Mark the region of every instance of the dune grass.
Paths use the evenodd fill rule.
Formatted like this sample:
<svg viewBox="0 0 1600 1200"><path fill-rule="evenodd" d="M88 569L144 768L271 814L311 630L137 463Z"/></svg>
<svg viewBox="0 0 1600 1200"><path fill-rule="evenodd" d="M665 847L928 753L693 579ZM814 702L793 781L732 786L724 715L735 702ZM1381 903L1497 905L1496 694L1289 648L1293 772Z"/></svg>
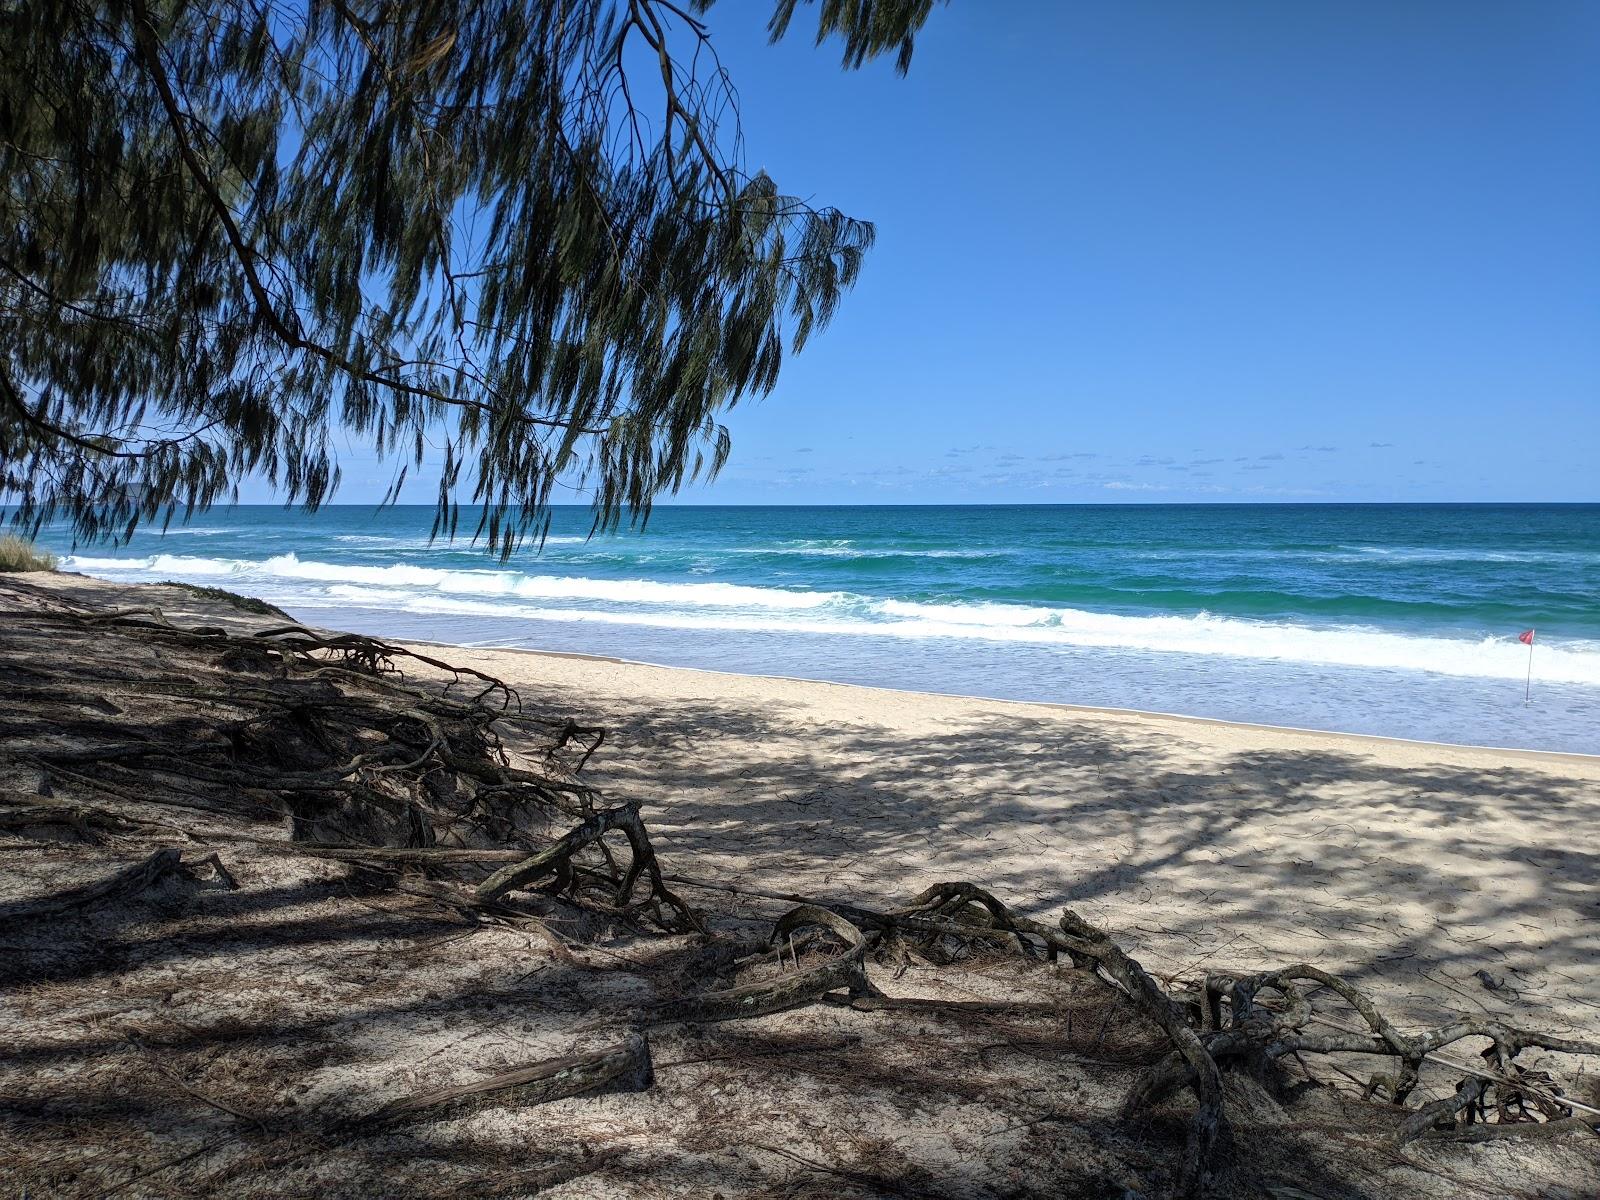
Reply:
<svg viewBox="0 0 1600 1200"><path fill-rule="evenodd" d="M37 550L31 542L15 535L0 536L0 572L54 571L58 560L54 555Z"/></svg>

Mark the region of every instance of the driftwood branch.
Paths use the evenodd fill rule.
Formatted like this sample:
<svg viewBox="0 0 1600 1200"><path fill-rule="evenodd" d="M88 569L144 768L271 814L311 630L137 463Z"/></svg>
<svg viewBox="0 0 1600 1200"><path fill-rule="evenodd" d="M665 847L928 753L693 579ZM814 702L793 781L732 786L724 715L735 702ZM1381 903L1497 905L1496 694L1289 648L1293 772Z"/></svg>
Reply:
<svg viewBox="0 0 1600 1200"><path fill-rule="evenodd" d="M653 1068L649 1042L642 1033L633 1032L617 1043L596 1051L569 1055L538 1062L467 1084L417 1093L385 1104L358 1121L364 1128L412 1121L451 1119L491 1106L520 1106L546 1103L563 1098L603 1091L642 1091L653 1082Z"/></svg>

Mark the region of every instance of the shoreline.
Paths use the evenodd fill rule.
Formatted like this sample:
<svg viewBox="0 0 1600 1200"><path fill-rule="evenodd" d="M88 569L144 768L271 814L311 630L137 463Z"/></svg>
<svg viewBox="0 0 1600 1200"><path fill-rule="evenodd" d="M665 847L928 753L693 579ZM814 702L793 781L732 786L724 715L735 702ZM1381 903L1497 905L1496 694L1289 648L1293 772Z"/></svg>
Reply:
<svg viewBox="0 0 1600 1200"><path fill-rule="evenodd" d="M1590 1041L1600 1027L1600 857L1585 851L1600 795L1593 764L1159 716L657 666L614 657L368 636L263 650L249 635L285 626L223 593L0 575L0 656L20 684L3 834L19 868L6 879L18 952L5 962L19 1004L0 1006L0 1030L18 1049L0 1075L21 1106L15 1125L30 1155L0 1155L0 1175L113 1190L228 1143L209 1179L299 1194L361 1179L358 1191L428 1195L483 1191L486 1169L527 1184L527 1145L564 1146L607 1195L640 1180L684 1193L790 1194L788 1167L750 1174L751 1127L852 1179L875 1143L837 1138L865 1122L922 1156L890 1160L888 1178L943 1179L954 1169L971 1192L1086 1179L1124 1142L1117 1113L1166 1052L1147 1005L1063 962L891 942L856 963L881 1002L788 1000L800 974L834 990L837 957L804 942L775 974L766 954L801 902L891 913L939 886L977 888L1044 930L1086 924L1148 973L1168 1004L1204 980L1305 963L1346 980L1402 1031L1446 1027L1457 1012ZM495 862L520 863L539 842L508 848L500 823L525 817L534 838L566 841L591 825L585 813L637 813L664 881L692 894L651 893L683 917L616 918L621 864L592 854L599 895L533 886L486 921L470 914ZM1330 1085L1279 1093L1229 1090L1245 1106L1246 1154L1325 1192L1332 1179L1371 1190L1371 1167L1348 1164L1351 1135L1392 1146L1398 1113ZM1458 1154L1479 1181L1597 1177L1587 1146L1532 1139ZM634 1067L628 1088L501 1095L506 1086L615 1059L618 1034ZM1046 1183L1036 1145L1002 1135L1038 1124L1039 1100L1068 1095L1077 1142L1046 1132L1063 1165ZM503 764L562 780L582 771L590 802L490 798L505 791ZM302 1170L300 1132L354 1127L370 1116L416 1112L434 1123L344 1136ZM521 703L436 703L451 692L451 667L493 673ZM1447 1095L1472 1066L1443 1055L1422 1066L1416 1105ZM378 767L331 800L305 785L400 747L407 761ZM1128 1126L1143 1170L1178 1142L1153 1121ZM1391 1154L1381 1191L1440 1197ZM775 996L774 1006L729 1013L726 998ZM1307 1160L1326 1129L1336 1163ZM445 744L461 749L432 763L409 755ZM551 757L581 720L578 745Z"/></svg>
<svg viewBox="0 0 1600 1200"><path fill-rule="evenodd" d="M517 654L702 674L728 678L852 689L865 692L977 702L986 705L1048 708L1092 716L1113 716L1156 722L1166 721L1231 729L1302 735L1308 737L1503 755L1537 761L1572 762L1576 765L1600 765L1600 753L1542 750L1412 738L1257 722L1237 721L1159 710L1075 704L1062 701L1028 700L963 692L946 692L847 682L803 676L738 671L665 663L609 655L492 644L473 644L400 637L395 643L466 651ZM119 586L160 586L140 584Z"/></svg>
<svg viewBox="0 0 1600 1200"><path fill-rule="evenodd" d="M603 727L608 733L585 774L606 795L642 803L664 862L688 862L726 882L813 896L844 895L893 907L939 881L966 880L1007 898L1021 914L1045 919L1069 906L1123 939L1129 952L1159 971L1258 970L1309 960L1348 977L1420 1029L1465 1006L1512 1022L1600 1035L1600 856L1586 848L1600 819L1600 757L1321 732L1109 708L1004 700L643 663L611 656L384 637L505 681L534 718ZM183 590L62 575L15 577L39 597L97 609L154 603L176 622L259 630L266 620Z"/></svg>
<svg viewBox="0 0 1600 1200"><path fill-rule="evenodd" d="M597 654L643 663L907 690L1519 752L1600 757L1600 635L1582 576L1593 558L1583 516L1547 514L1531 525L1506 515L1481 527L1464 517L1319 521L1164 518L1152 525L1120 518L900 520L845 506L842 517L799 521L740 507L723 517L677 515L648 537L591 538L560 524L545 552L495 564L461 544L437 544L409 510L305 518L243 509L185 530L206 537L148 537L105 552L80 547L64 565L118 581L179 579L252 591L324 624L435 642ZM1516 632L1540 625L1532 705L1522 704L1529 654Z"/></svg>
<svg viewBox="0 0 1600 1200"><path fill-rule="evenodd" d="M994 706L1036 707L1097 717L1115 717L1155 723L1166 722L1272 734L1283 734L1377 745L1478 753L1526 761L1591 766L1600 763L1600 751L1542 749L1305 726L1265 721L1252 721L1122 705L1081 704L1063 700L1034 699L961 691L946 691L839 680L773 672L733 670L617 655L499 644L455 642L426 637L392 636L374 621L375 635L402 645L422 645L469 652L511 653L696 673L725 678L845 688L891 695L929 697ZM112 580L78 571L57 569L50 574L115 589L146 589L172 586L170 582ZM333 624L312 626L340 632L345 626ZM181 583L179 587L211 586ZM381 617L382 610L364 610Z"/></svg>

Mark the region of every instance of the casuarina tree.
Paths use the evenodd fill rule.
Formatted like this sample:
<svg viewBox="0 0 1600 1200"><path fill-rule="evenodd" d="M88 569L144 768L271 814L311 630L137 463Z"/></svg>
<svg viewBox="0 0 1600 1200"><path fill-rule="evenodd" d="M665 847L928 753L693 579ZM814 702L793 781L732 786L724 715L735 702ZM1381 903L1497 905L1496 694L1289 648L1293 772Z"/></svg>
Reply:
<svg viewBox="0 0 1600 1200"><path fill-rule="evenodd" d="M79 538L126 537L141 521L164 520L231 498L244 478L265 478L286 501L314 507L335 493L340 447L369 446L394 465L392 499L415 464L442 459L435 531L457 532L460 504L473 505L473 530L501 555L545 529L558 486L592 497L598 525L647 515L653 498L721 467L730 447L720 416L738 400L771 390L784 359L831 319L873 239L872 225L786 195L764 172L746 170L733 90L704 21L711 0L215 0L15 0L0 7L0 320L0 501L24 527L66 517ZM778 0L767 25L775 40L802 17L854 67L889 52L902 72L934 0Z"/></svg>

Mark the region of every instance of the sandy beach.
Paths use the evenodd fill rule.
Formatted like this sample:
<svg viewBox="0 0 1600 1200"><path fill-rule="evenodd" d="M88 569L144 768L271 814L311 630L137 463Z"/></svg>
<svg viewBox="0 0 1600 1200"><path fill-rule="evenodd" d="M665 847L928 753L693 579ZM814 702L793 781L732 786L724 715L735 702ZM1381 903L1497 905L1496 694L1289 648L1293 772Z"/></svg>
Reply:
<svg viewBox="0 0 1600 1200"><path fill-rule="evenodd" d="M888 1012L819 1004L723 1023L650 1024L648 1003L705 989L726 965L700 935L642 936L603 917L558 909L544 941L519 924L476 920L348 864L273 851L273 819L182 832L199 818L143 801L123 810L146 827L105 840L10 828L0 849L15 868L0 899L26 910L160 849L194 866L149 894L8 928L16 953L0 976L0 1032L17 1051L0 1073L0 1176L60 1195L173 1195L197 1180L207 1194L479 1194L589 1196L1168 1195L1189 1104L1131 1125L1112 1115L1140 1072L1165 1052L1147 1019L1090 973L1002 959L873 965ZM607 728L583 775L613 800L639 799L664 871L724 937L764 938L788 893L891 910L937 881L974 881L1023 913L1052 922L1065 906L1097 925L1168 987L1206 974L1313 963L1365 987L1399 1026L1420 1030L1468 1013L1580 1038L1600 1030L1597 858L1586 846L1600 812L1600 762L1579 757L1465 748L667 668L574 655L427 646L427 652L499 677L520 691L525 712ZM1272 1096L1238 1073L1226 1085L1244 1170L1273 1196L1585 1196L1600 1177L1591 1136L1393 1149L1394 1108L1359 1101L1361 1076L1318 1069L1317 1085ZM326 1140L331 1121L422 1089L458 1086L587 1044L608 1026L645 1021L658 1074L649 1091L497 1106L352 1145ZM0 587L12 610L159 608L174 624L248 631L277 622L167 586L129 588L71 575L30 575ZM1450 1096L1454 1076L1428 1066L1418 1100ZM162 654L125 641L119 672ZM8 787L7 804L30 804L26 769ZM105 713L139 699L136 686L117 683ZM10 651L27 675L26 639Z"/></svg>
<svg viewBox="0 0 1600 1200"><path fill-rule="evenodd" d="M977 881L1038 917L1070 904L1115 933L1144 961L1174 976L1313 960L1411 1006L1419 1021L1447 1010L1515 1016L1566 1029L1600 1032L1600 859L1588 845L1600 819L1600 761L1591 757L1482 749L726 674L540 653L452 649L453 658L505 678L544 703L602 715L614 731L592 766L605 788L645 800L666 857L681 849L724 876L765 888L893 901L944 879Z"/></svg>
<svg viewBox="0 0 1600 1200"><path fill-rule="evenodd" d="M1600 4L796 3L89 4L26 0L0 18L0 313L0 1200L336 1200L1600 1200L1600 490L1596 489Z"/></svg>
<svg viewBox="0 0 1600 1200"><path fill-rule="evenodd" d="M1452 1011L1518 1017L1551 1028L1600 1034L1600 857L1590 844L1600 821L1600 757L1463 747L682 669L563 654L448 647L447 658L507 680L532 704L610 730L587 770L608 793L641 799L665 860L692 857L697 871L767 889L894 902L942 879L978 882L1032 915L1046 917L1069 904L1116 934L1132 952L1173 977L1310 960L1369 985L1419 1022ZM53 588L106 602L155 594L168 610L218 617L217 609L173 589L127 589L80 576L42 576Z"/></svg>

